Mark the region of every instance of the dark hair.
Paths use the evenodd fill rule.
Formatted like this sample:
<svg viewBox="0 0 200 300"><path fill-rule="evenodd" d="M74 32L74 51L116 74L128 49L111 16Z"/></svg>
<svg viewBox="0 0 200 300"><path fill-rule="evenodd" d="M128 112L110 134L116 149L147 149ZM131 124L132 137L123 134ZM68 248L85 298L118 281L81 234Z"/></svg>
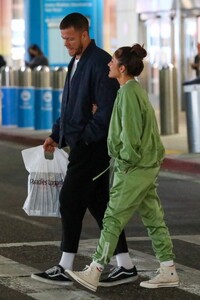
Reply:
<svg viewBox="0 0 200 300"><path fill-rule="evenodd" d="M70 27L74 27L76 30L83 31L89 31L89 23L87 18L83 15L79 13L75 12L75 13L68 14L68 15L64 17L60 23L60 28L61 30L66 29Z"/></svg>
<svg viewBox="0 0 200 300"><path fill-rule="evenodd" d="M6 62L3 56L1 54L0 57L0 68L4 66L6 66Z"/></svg>
<svg viewBox="0 0 200 300"><path fill-rule="evenodd" d="M29 46L28 50L32 49L33 50L37 51L39 54L39 55L43 55L43 52L42 51L37 44L33 44Z"/></svg>
<svg viewBox="0 0 200 300"><path fill-rule="evenodd" d="M137 44L135 44L131 47L127 46L121 47L120 48L116 50L114 54L117 59L119 63L119 65L123 65L125 66L127 70L127 74L130 75L135 76L139 76L141 73L144 67L143 58L146 57L147 53L145 49L141 45Z"/></svg>

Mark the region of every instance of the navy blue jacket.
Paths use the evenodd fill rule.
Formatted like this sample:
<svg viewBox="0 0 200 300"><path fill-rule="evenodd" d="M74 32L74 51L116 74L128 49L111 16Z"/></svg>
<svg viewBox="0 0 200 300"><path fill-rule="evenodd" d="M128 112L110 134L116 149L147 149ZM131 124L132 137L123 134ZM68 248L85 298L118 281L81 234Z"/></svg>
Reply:
<svg viewBox="0 0 200 300"><path fill-rule="evenodd" d="M51 136L55 142L59 143L59 148L67 145L73 148L80 141L88 144L100 141L107 138L108 128L114 102L119 86L118 82L114 79L109 79L108 74L109 70L108 65L112 57L106 52L96 46L96 45L93 39L88 47L84 51L78 63L77 68L70 83L70 75L75 58L71 60L68 67L68 71L63 92L61 115L53 126L52 132ZM92 104L96 104L98 108L95 114L92 113Z"/></svg>

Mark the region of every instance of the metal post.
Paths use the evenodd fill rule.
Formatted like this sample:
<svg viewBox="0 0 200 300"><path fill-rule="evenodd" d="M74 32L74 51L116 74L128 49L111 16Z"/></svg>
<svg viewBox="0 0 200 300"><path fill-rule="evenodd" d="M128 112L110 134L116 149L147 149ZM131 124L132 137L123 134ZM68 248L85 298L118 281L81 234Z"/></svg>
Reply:
<svg viewBox="0 0 200 300"><path fill-rule="evenodd" d="M176 71L173 65L169 64L164 67L159 71L159 75L160 105L160 112L161 134L165 135L178 133L178 109L177 88L177 78Z"/></svg>
<svg viewBox="0 0 200 300"><path fill-rule="evenodd" d="M188 151L192 153L200 153L200 82L194 83L198 80L194 80L190 82L187 82L184 84L185 102L186 113L187 129Z"/></svg>

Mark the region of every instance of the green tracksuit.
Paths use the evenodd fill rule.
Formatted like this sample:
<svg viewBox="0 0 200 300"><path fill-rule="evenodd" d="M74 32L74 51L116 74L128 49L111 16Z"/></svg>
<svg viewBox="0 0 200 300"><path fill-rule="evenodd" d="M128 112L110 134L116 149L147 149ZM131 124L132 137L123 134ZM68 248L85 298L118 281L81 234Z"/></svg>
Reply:
<svg viewBox="0 0 200 300"><path fill-rule="evenodd" d="M172 242L164 220L164 213L158 196L156 190L156 182L161 163L164 157L164 148L161 142L156 119L154 111L148 99L147 93L136 80L130 80L119 89L113 110L109 128L108 141L109 154L115 160L113 184L110 193L110 200L104 216L103 227L97 249L93 256L93 260L101 264L107 264L113 255L119 236L122 230L136 211L138 211L152 241L152 246L159 261L168 261L174 258Z"/></svg>

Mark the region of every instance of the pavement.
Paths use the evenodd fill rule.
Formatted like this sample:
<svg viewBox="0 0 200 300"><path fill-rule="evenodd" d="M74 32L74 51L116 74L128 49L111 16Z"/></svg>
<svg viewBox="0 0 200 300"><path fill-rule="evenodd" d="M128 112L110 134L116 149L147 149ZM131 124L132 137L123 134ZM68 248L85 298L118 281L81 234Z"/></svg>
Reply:
<svg viewBox="0 0 200 300"><path fill-rule="evenodd" d="M52 231L54 225L50 219L47 224L22 217L23 222L16 222L21 226L25 226L27 231L24 235L24 231L16 227L17 232L22 232L24 236L30 236L28 229L31 229L31 242L24 243L24 240L20 243L17 237L16 242L1 244L1 257L0 257L3 275L1 277L1 294L0 299L27 299L30 297L36 299L101 299L118 300L123 297L141 299L197 299L199 296L199 271L196 265L195 255L197 255L197 249L200 242L198 234L188 235L180 235L173 236L173 240L176 246L178 251L182 253L177 264L177 270L179 270L181 283L179 289L158 289L152 291L140 288L138 282L134 286L130 285L124 285L123 290L120 286L113 289L99 289L96 295L87 291L80 289L75 286L65 289L61 287L48 286L45 284L30 279L30 274L45 269L43 265L51 263L52 259L56 258L59 250L57 246L60 244L51 239L54 233L57 234L57 229ZM171 172L188 173L200 175L200 153L188 153L187 132L185 117L185 113L181 111L179 119L179 133L170 135L162 135L161 138L166 149L166 156L161 168ZM148 253L148 246L146 237L133 237L128 237L130 253L139 269L140 281L147 277L152 277L153 274L157 267L157 263L156 258ZM49 135L50 131L21 128L7 127L0 126L0 140L15 142L23 145L24 148L43 144L45 138ZM81 269L84 265L89 263L89 260L96 246L97 240L87 240L88 233L80 242L79 254L76 261L76 268ZM13 220L19 221L15 217L15 213L9 212L9 217L15 218ZM188 208L181 201L181 206L183 210ZM188 248L191 254L189 261L186 258L188 254ZM8 215L1 212L1 217L8 218ZM87 232L90 223L85 223ZM112 259L111 264L116 266L116 262ZM34 236L40 236L40 240L34 238ZM40 253L38 257L38 245L40 248ZM171 216L174 221L174 210ZM176 219L173 224L177 227ZM194 266L193 268L191 258L193 259ZM43 234L45 234L45 240L43 240ZM11 228L8 226L9 234ZM6 205L10 204L7 200ZM16 210L14 205L12 209ZM27 256L29 263L27 265ZM198 226L193 225L193 228Z"/></svg>
<svg viewBox="0 0 200 300"><path fill-rule="evenodd" d="M190 153L188 149L187 132L187 128L185 112L181 111L179 114L179 128L178 133L175 134L161 135L161 138L166 150L166 156L162 165L161 169L179 173L200 174L200 153ZM27 147L31 147L43 144L46 137L50 134L50 130L37 130L25 128L0 126L0 140L10 141L23 144L27 146ZM159 123L159 111L156 111L156 115Z"/></svg>

